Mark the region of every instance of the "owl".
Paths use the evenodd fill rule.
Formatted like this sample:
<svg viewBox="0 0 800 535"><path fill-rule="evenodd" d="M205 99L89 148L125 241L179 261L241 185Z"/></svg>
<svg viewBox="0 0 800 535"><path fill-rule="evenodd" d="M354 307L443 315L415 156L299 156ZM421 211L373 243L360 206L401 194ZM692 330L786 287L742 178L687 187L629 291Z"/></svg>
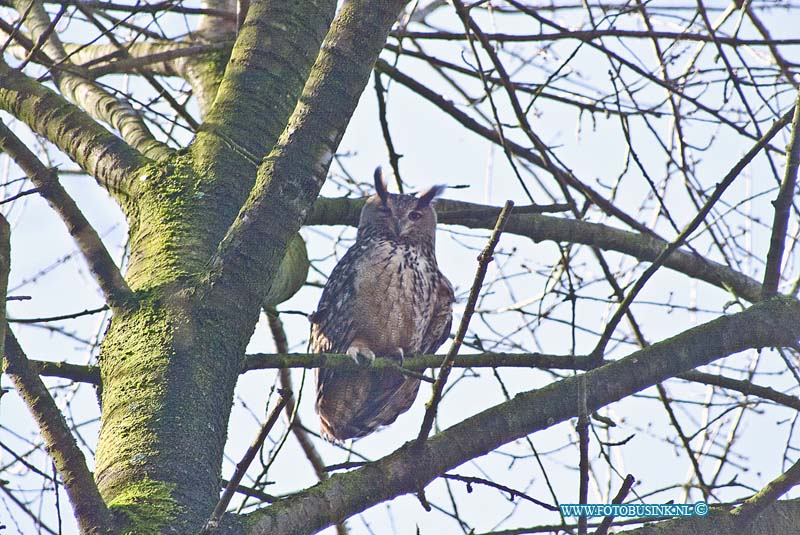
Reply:
<svg viewBox="0 0 800 535"><path fill-rule="evenodd" d="M361 364L369 364L376 356L392 359L400 364L406 356L434 353L447 339L451 329L454 294L451 284L438 269L435 253L435 236L437 217L431 202L445 189L437 185L418 196L388 193L379 167L374 174L376 193L368 198L361 212L356 241L334 268L323 291L317 310L311 316L311 348L314 353L345 353ZM390 424L413 404L419 388L419 380L392 369L377 370L362 366L355 369L316 369L317 394L316 409L320 419L322 437L335 442L366 436L379 427Z"/></svg>

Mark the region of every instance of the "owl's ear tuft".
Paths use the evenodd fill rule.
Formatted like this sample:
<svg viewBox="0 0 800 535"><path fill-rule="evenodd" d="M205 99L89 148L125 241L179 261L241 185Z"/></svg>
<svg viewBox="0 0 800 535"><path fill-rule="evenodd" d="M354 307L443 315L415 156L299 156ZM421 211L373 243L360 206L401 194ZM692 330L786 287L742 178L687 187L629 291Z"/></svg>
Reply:
<svg viewBox="0 0 800 535"><path fill-rule="evenodd" d="M443 194L447 187L448 186L442 185L435 185L420 195L417 201L417 209L421 209L426 207L430 205L436 198Z"/></svg>
<svg viewBox="0 0 800 535"><path fill-rule="evenodd" d="M382 170L380 166L377 166L374 172L374 181L375 185L376 193L379 197L382 205L386 206L387 204L389 194L387 190L387 185L382 173Z"/></svg>

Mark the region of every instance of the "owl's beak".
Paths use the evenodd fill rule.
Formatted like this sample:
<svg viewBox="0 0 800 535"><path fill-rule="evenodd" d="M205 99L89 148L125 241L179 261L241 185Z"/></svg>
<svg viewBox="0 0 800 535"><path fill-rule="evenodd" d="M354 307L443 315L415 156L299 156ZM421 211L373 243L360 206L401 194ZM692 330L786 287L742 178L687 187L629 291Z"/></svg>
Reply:
<svg viewBox="0 0 800 535"><path fill-rule="evenodd" d="M392 228L396 237L400 237L402 233L402 228L401 223L397 219L393 219L392 222Z"/></svg>

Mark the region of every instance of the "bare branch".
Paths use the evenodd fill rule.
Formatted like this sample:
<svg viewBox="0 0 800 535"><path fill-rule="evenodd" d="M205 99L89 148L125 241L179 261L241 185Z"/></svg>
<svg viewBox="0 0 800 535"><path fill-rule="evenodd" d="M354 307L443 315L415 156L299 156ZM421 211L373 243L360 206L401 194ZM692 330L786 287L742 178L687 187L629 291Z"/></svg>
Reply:
<svg viewBox="0 0 800 535"><path fill-rule="evenodd" d="M754 305L743 312L720 318L638 351L618 361L607 364L582 376L565 379L538 390L518 395L509 401L484 411L434 436L423 443L411 442L383 459L321 483L305 491L247 516L248 535L276 535L313 533L331 524L333 519L346 518L376 504L403 494L417 491L438 476L459 465L513 440L577 416L579 397L579 381L586 381L587 409L591 412L680 373L745 349L793 344L800 336L800 302L787 298L775 298Z"/></svg>
<svg viewBox="0 0 800 535"><path fill-rule="evenodd" d="M56 145L100 183L105 188L123 203L128 197L135 172L148 162L145 157L92 119L85 113L49 89L34 81L0 61L0 108L4 109L26 124L34 131Z"/></svg>
<svg viewBox="0 0 800 535"><path fill-rule="evenodd" d="M784 473L779 476L764 487L759 493L745 501L742 505L730 512L737 517L737 524L740 526L747 526L751 523L781 496L800 483L800 460L794 464Z"/></svg>
<svg viewBox="0 0 800 535"><path fill-rule="evenodd" d="M528 149L510 140L503 138L494 130L479 123L452 103L434 91L426 87L411 77L401 72L383 60L377 60L376 69L412 90L450 115L466 128L505 148L512 154L524 160L553 174L560 181L573 187L588 199L593 202L605 212L644 234L655 235L652 231L635 218L627 214L586 184L582 182L570 173L548 164L545 160Z"/></svg>
<svg viewBox="0 0 800 535"><path fill-rule="evenodd" d="M571 219L550 217L536 214L536 210L530 209L531 215L522 215L529 207L516 207L506 226L505 232L528 237L537 242L545 240L585 244L630 255L643 261L653 262L668 245L667 240L622 230L606 225ZM690 252L678 249L664 260L664 266L731 292L751 302L759 301L761 294L761 283L731 268ZM441 224L463 225L470 228L491 229L500 208L440 198L437 202L437 213ZM319 198L306 221L308 225L357 225L363 199L339 199Z"/></svg>
<svg viewBox="0 0 800 535"><path fill-rule="evenodd" d="M112 518L87 467L85 459L56 404L22 350L13 334L7 329L5 340L5 370L28 406L39 427L41 434L52 457L74 509L75 515L83 533L99 534L112 533Z"/></svg>
<svg viewBox="0 0 800 535"><path fill-rule="evenodd" d="M632 488L636 478L629 473L625 478L617 494L612 501L613 504L621 504ZM603 518L603 519L593 535L606 535L613 522L613 517L608 516Z"/></svg>
<svg viewBox="0 0 800 535"><path fill-rule="evenodd" d="M38 158L0 121L0 146L25 172L51 206L59 215L66 225L70 234L74 238L109 305L114 309L132 302L134 296L96 231L87 220L74 201L59 183L56 170L45 167Z"/></svg>
<svg viewBox="0 0 800 535"><path fill-rule="evenodd" d="M65 362L58 362L30 360L30 364L36 371L39 375L47 377L56 377L66 379L77 382L88 383L98 386L101 384L100 374L100 370L98 366L72 364Z"/></svg>
<svg viewBox="0 0 800 535"><path fill-rule="evenodd" d="M763 286L763 295L765 299L776 294L779 286L790 209L795 196L798 170L800 166L800 90L797 97L792 124L790 139L788 146L783 180L778 195L773 204L775 210L770 243L765 270Z"/></svg>
<svg viewBox="0 0 800 535"><path fill-rule="evenodd" d="M692 220L682 231L659 255L638 279L617 309L605 328L604 332L593 353L597 358L601 356L619 322L638 294L650 278L664 263L667 258L676 250L683 245L692 233L696 230L725 191L740 175L744 169L769 142L791 119L794 114L792 110L777 121L771 127L747 152L731 169L717 185L712 194L701 209Z"/></svg>
<svg viewBox="0 0 800 535"><path fill-rule="evenodd" d="M431 397L426 406L426 410L417 439L419 443L427 439L431 431L444 388L456 357L466 335L483 283L489 264L493 259L493 253L505 226L506 220L514 206L513 201L507 201L496 222L492 235L478 257L478 268L471 287L470 292L462 318L453 341L447 354L442 362L439 373L433 386Z"/></svg>
<svg viewBox="0 0 800 535"><path fill-rule="evenodd" d="M754 384L749 381L738 380L723 376L710 374L693 370L676 376L680 379L719 387L739 392L747 396L756 396L794 409L800 411L800 398L780 392L775 389Z"/></svg>
<svg viewBox="0 0 800 535"><path fill-rule="evenodd" d="M287 400L292 397L292 393L279 390L280 399L260 429L257 437L245 453L242 459L238 464L224 491L205 526L203 532L207 532L217 528L220 520L225 512L238 486L250 465L262 446L272 428L277 421L286 404Z"/></svg>

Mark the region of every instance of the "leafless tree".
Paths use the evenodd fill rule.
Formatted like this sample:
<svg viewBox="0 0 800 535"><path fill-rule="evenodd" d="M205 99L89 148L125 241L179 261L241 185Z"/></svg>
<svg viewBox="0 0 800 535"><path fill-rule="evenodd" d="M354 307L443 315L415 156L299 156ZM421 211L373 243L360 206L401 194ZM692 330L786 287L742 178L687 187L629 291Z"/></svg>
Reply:
<svg viewBox="0 0 800 535"><path fill-rule="evenodd" d="M7 532L311 534L329 527L339 533L456 531L497 535L537 533L793 533L800 524L798 438L800 325L797 178L800 155L798 3L788 0L578 2L573 0L463 2L206 0L121 3L74 0L7 0L0 3L0 141L3 169L0 281L7 288L8 318L2 320L4 398L0 436L0 522ZM460 297L448 354L406 358L404 368L431 383L413 410L390 429L353 444L330 445L316 435L304 370L320 366L356 366L344 355L308 355L306 318L333 263L350 241L368 185L352 146L341 142L360 99L378 110L368 122L401 191L426 185L414 166L415 154L429 155L429 170L452 187L439 203L441 263ZM559 510L559 504L613 502L635 504L708 502L708 515L685 518L575 518ZM254 333L268 333L273 352L246 352ZM477 190L511 198L502 211ZM81 289L86 266L95 292ZM46 223L56 213L67 233Z"/></svg>

